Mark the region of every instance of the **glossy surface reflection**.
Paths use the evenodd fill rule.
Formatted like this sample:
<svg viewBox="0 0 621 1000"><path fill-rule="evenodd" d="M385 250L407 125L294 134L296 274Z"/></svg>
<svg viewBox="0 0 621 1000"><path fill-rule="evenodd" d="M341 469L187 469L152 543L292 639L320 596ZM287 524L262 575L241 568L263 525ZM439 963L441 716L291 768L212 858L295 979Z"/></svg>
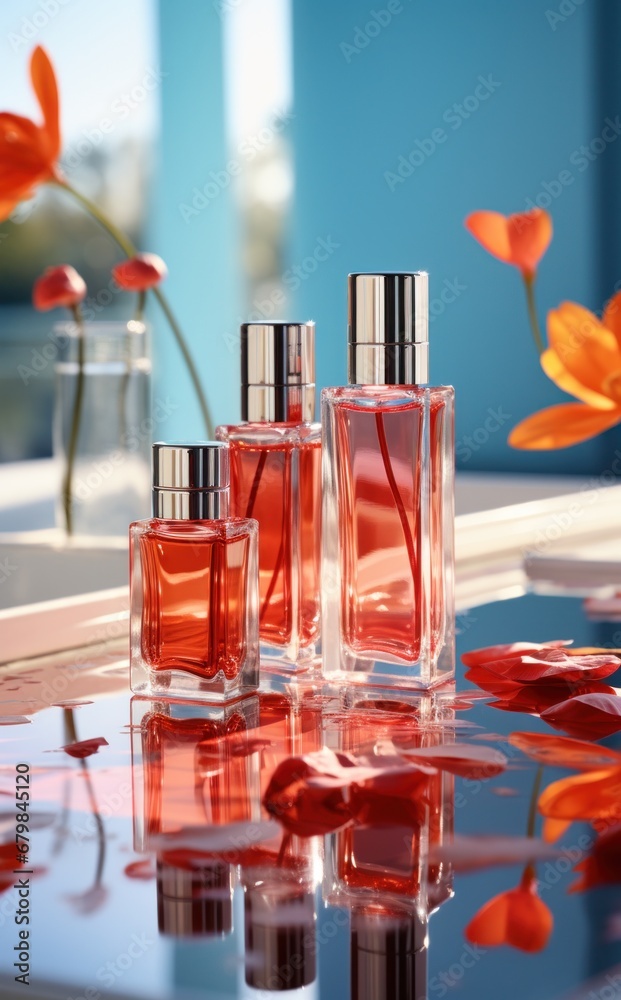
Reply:
<svg viewBox="0 0 621 1000"><path fill-rule="evenodd" d="M463 930L489 899L520 885L524 863L486 868L472 875L455 874L449 851L452 837L524 836L537 766L506 740L512 731L557 732L524 711L522 702L497 708L459 674L457 686L426 695L383 695L355 688L273 680L257 694L225 706L129 698L124 644L3 668L0 790L3 794L0 893L0 985L5 996L15 996L12 961L16 899L13 801L16 762L30 765L32 908L35 917L30 996L73 997L115 996L175 1000L265 997L271 993L324 1000L490 996L561 998L592 977L605 977L621 958L618 887L608 886L584 895L567 894L575 858L588 829L576 823L561 842L561 858L545 855L536 861L537 893L555 921L548 947L535 954L469 945ZM587 622L578 599L529 597L477 609L461 622L461 649L526 637L574 636L577 646L613 645L614 625ZM431 767L435 754L451 755L463 755L456 769ZM278 798L273 782L296 759ZM545 785L571 772L546 766ZM317 780L302 774L300 759L317 767ZM503 753L507 764L495 769L490 751ZM314 798L310 810L298 796L301 787ZM361 770L353 783L346 774L353 765ZM345 808L346 822L333 817Z"/></svg>

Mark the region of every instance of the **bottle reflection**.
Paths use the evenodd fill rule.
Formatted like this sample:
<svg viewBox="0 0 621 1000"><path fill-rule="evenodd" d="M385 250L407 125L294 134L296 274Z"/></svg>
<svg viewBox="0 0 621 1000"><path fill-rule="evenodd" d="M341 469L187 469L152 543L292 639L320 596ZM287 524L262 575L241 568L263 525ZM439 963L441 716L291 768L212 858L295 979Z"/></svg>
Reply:
<svg viewBox="0 0 621 1000"><path fill-rule="evenodd" d="M440 771L430 777L419 824L399 819L399 809L364 825L354 824L328 837L324 887L326 902L349 910L351 942L351 1000L419 1000L427 995L428 916L452 895L452 873L447 866L429 863L429 851L452 835L454 789L453 776ZM326 723L326 741L335 749L345 750L355 755L393 755L446 742L453 737L454 712L449 707L451 692L410 694L403 699L370 697L355 689L344 689L336 697L338 709Z"/></svg>
<svg viewBox="0 0 621 1000"><path fill-rule="evenodd" d="M169 863L164 853L157 858L157 893L158 927L161 934L177 937L223 937L233 930L233 870L231 865L217 861L195 868Z"/></svg>

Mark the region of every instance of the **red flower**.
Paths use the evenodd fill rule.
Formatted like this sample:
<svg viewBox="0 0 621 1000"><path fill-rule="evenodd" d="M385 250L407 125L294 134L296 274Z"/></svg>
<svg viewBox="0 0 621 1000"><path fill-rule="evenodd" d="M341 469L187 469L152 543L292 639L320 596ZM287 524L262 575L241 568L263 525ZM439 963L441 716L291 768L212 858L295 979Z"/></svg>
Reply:
<svg viewBox="0 0 621 1000"><path fill-rule="evenodd" d="M580 739L599 740L621 730L621 699L618 694L587 693L575 696L542 712L540 717L552 726Z"/></svg>
<svg viewBox="0 0 621 1000"><path fill-rule="evenodd" d="M85 298L87 291L85 282L75 269L68 264L48 268L36 281L33 290L33 304L37 310L46 311L58 307L71 307L77 305Z"/></svg>
<svg viewBox="0 0 621 1000"><path fill-rule="evenodd" d="M571 886L569 892L581 892L599 885L616 884L621 883L621 826L615 826L599 835L587 858L575 866L575 871L580 872L582 878Z"/></svg>
<svg viewBox="0 0 621 1000"><path fill-rule="evenodd" d="M489 703L493 708L514 712L521 712L536 715L540 715L545 711L571 698L586 694L615 694L615 689L598 681L592 681L579 684L557 680L553 682L537 682L516 686L502 694L501 700Z"/></svg>
<svg viewBox="0 0 621 1000"><path fill-rule="evenodd" d="M0 221L6 219L21 200L30 197L38 184L57 178L57 162L60 150L59 115L59 103L57 83L52 65L44 49L38 46L33 51L30 62L30 77L43 117L43 124L39 125L25 117L7 112L0 113Z"/></svg>
<svg viewBox="0 0 621 1000"><path fill-rule="evenodd" d="M527 212L514 214L507 217L500 213L489 211L478 211L471 214L465 219L465 226L487 251L502 261L517 267L526 279L532 279L538 264L549 246L552 236L552 221L550 215L544 210L537 208Z"/></svg>
<svg viewBox="0 0 621 1000"><path fill-rule="evenodd" d="M167 268L164 262L158 255L150 253L139 253L132 258L122 261L114 267L112 273L114 278L120 287L129 291L144 292L160 284L167 276Z"/></svg>
<svg viewBox="0 0 621 1000"><path fill-rule="evenodd" d="M507 945L532 953L540 951L546 947L553 928L553 915L537 894L535 874L529 866L525 871L518 887L500 894L484 905L466 927L465 936L471 943L487 947Z"/></svg>

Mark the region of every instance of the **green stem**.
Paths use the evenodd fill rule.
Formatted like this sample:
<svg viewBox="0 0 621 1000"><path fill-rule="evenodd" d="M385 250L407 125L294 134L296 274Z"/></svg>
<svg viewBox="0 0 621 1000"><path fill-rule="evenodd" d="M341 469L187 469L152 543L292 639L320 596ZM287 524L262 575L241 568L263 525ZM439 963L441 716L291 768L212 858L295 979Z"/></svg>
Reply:
<svg viewBox="0 0 621 1000"><path fill-rule="evenodd" d="M72 307L72 311L77 330L77 337L78 349L77 362L78 370L76 388L73 406L66 460L66 467L62 487L62 498L67 536L71 536L73 532L72 487L73 475L79 435L81 415L83 403L85 375L84 371L85 353L85 335L83 321L80 308L77 304Z"/></svg>
<svg viewBox="0 0 621 1000"><path fill-rule="evenodd" d="M166 317L183 357L198 400L208 437L213 438L213 425L207 401L202 388L196 367L180 327L164 294L159 288L154 288L153 293ZM50 182L71 194L85 209L108 233L129 259L139 252L131 241L108 218L92 201L64 180L54 180Z"/></svg>
<svg viewBox="0 0 621 1000"><path fill-rule="evenodd" d="M524 275L524 281L526 293L528 312L532 332L539 355L544 352L545 347L538 319L534 290L534 275Z"/></svg>
<svg viewBox="0 0 621 1000"><path fill-rule="evenodd" d="M543 774L543 765L539 765L535 777L531 794L526 833L528 837L533 838L535 835L535 829L537 810L537 805ZM535 866L532 862L528 862L524 869L521 880L521 885L526 888L536 880L536 871Z"/></svg>
<svg viewBox="0 0 621 1000"><path fill-rule="evenodd" d="M138 298L136 312L134 317L136 322L143 322L146 298L146 290L141 290L138 294Z"/></svg>

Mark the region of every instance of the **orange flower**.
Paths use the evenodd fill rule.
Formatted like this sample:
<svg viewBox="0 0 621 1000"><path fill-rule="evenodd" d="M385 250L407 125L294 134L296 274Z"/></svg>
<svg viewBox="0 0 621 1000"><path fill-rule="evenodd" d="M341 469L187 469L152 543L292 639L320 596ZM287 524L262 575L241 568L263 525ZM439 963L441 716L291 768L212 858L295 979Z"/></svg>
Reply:
<svg viewBox="0 0 621 1000"><path fill-rule="evenodd" d="M58 88L53 67L44 49L39 46L33 50L30 63L31 82L43 115L43 125L37 125L30 119L7 112L0 113L0 221L6 219L21 200L31 196L37 184L58 178L57 163L60 149L59 112Z"/></svg>
<svg viewBox="0 0 621 1000"><path fill-rule="evenodd" d="M487 947L508 945L527 952L537 952L546 947L553 928L553 916L549 909L538 896L534 871L529 864L525 870L519 885L514 889L502 893L493 898L478 911L465 929L465 936L471 943Z"/></svg>
<svg viewBox="0 0 621 1000"><path fill-rule="evenodd" d="M621 767L619 765L576 775L554 782L546 788L539 798L538 803L539 811L546 819L543 832L544 839L549 842L555 840L567 825L576 820L604 820L609 823L611 819L618 818L621 812Z"/></svg>
<svg viewBox="0 0 621 1000"><path fill-rule="evenodd" d="M478 211L471 214L465 219L465 226L487 251L502 261L518 268L526 280L532 280L539 262L549 246L552 236L552 221L550 216L545 210L537 208L527 212L514 214L507 217L499 213L490 211Z"/></svg>
<svg viewBox="0 0 621 1000"><path fill-rule="evenodd" d="M621 421L621 291L608 302L601 320L588 310L575 303L566 302L548 314L548 333L549 347L540 357L545 374L564 391L576 397L580 402L560 404L535 413L520 423L510 434L509 443L515 448L541 450L567 447L591 438Z"/></svg>

